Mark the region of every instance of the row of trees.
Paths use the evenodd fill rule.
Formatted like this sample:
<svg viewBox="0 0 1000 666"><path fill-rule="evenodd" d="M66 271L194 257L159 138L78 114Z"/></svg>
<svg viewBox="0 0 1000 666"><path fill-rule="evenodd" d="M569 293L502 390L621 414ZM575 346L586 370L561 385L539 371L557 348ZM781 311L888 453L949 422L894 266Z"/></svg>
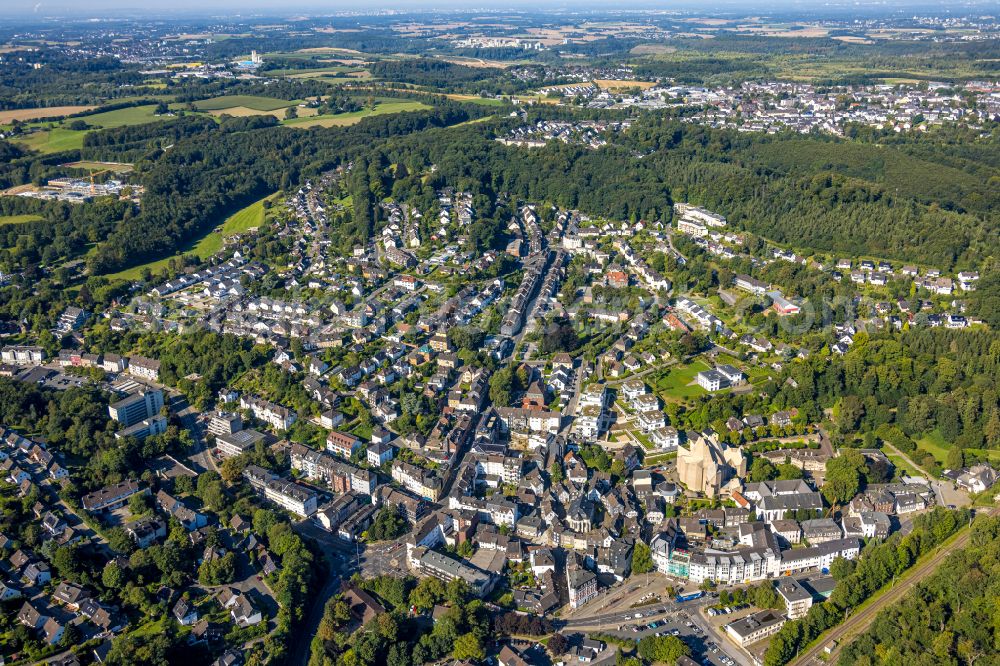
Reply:
<svg viewBox="0 0 1000 666"><path fill-rule="evenodd" d="M1000 626L997 622L996 601L1000 596L1000 518L984 517L973 523L971 545L950 555L948 560L929 578L916 587L901 601L880 612L866 632L844 647L837 662L842 666L870 666L881 663L902 663L954 665L979 663L980 658L995 654L1000 636Z"/></svg>
<svg viewBox="0 0 1000 666"><path fill-rule="evenodd" d="M843 620L846 613L860 605L873 594L954 533L969 520L969 510L947 510L940 507L913 520L913 531L904 536L897 532L884 542L867 545L856 564L839 559L831 570L838 583L828 601L813 606L804 618L787 622L772 639L764 656L764 666L781 666L791 661L800 650L823 633Z"/></svg>

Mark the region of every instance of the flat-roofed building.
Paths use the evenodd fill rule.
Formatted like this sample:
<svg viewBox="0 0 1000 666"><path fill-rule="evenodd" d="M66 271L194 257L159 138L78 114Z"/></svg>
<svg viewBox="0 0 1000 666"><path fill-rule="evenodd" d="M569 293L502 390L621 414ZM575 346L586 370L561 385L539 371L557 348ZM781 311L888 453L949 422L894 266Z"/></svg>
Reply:
<svg viewBox="0 0 1000 666"><path fill-rule="evenodd" d="M464 580L473 593L479 597L486 596L492 590L496 579L490 574L463 561L452 558L422 546L414 546L409 543L407 556L409 567L418 573L435 577L446 582L457 579Z"/></svg>
<svg viewBox="0 0 1000 666"><path fill-rule="evenodd" d="M805 616L812 605L813 599L812 594L804 589L798 582L791 578L783 578L777 585L776 591L785 603L788 619L797 619Z"/></svg>
<svg viewBox="0 0 1000 666"><path fill-rule="evenodd" d="M141 488L135 480L127 480L84 495L81 499L81 505L86 511L93 513L112 510L125 505L131 496L140 493L149 494L149 488Z"/></svg>
<svg viewBox="0 0 1000 666"><path fill-rule="evenodd" d="M696 376L697 383L707 391L712 392L720 390L730 384L721 373L714 369L710 369L699 372Z"/></svg>
<svg viewBox="0 0 1000 666"><path fill-rule="evenodd" d="M770 609L755 613L726 625L725 629L728 636L740 647L744 647L762 640L778 632L786 621L786 617L782 614Z"/></svg>
<svg viewBox="0 0 1000 666"><path fill-rule="evenodd" d="M284 509L303 517L308 517L316 513L317 508L318 494L313 490L292 481L281 479L276 475L255 465L249 465L243 474L250 484L260 495Z"/></svg>
<svg viewBox="0 0 1000 666"><path fill-rule="evenodd" d="M216 448L220 456L226 458L236 456L253 449L257 442L266 441L266 435L256 430L251 429L247 429L228 434L221 434L216 436Z"/></svg>
<svg viewBox="0 0 1000 666"><path fill-rule="evenodd" d="M157 416L164 405L163 392L159 389L151 389L147 390L141 390L109 405L109 414L112 419L120 423L127 428L139 422Z"/></svg>
<svg viewBox="0 0 1000 666"><path fill-rule="evenodd" d="M217 436L222 435L230 435L243 429L242 415L234 412L221 411L211 412L208 420L207 429L209 433Z"/></svg>
<svg viewBox="0 0 1000 666"><path fill-rule="evenodd" d="M135 423L129 427L115 433L116 439L122 439L126 437L131 437L140 440L142 440L150 436L166 433L168 422L166 418L160 415L156 415L152 417Z"/></svg>

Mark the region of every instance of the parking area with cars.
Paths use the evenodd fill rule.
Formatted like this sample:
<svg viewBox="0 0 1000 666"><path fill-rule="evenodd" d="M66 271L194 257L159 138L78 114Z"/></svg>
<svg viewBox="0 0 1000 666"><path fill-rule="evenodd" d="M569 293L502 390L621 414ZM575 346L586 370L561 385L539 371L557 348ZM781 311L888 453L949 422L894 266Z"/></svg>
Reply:
<svg viewBox="0 0 1000 666"><path fill-rule="evenodd" d="M736 653L736 649L732 646L723 647L719 645L719 640L708 635L703 627L697 621L697 610L693 607L689 610L678 610L663 617L651 620L644 618L642 611L626 616L625 623L616 628L611 634L638 640L646 636L653 635L661 636L670 635L678 637L690 647L692 658L705 666L735 666L738 662L729 655L727 651Z"/></svg>

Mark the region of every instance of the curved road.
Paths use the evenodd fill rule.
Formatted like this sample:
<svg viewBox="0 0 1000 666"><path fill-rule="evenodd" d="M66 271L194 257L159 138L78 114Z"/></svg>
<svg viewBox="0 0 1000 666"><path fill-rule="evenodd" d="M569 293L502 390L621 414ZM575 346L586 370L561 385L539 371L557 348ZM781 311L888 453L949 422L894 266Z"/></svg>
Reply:
<svg viewBox="0 0 1000 666"><path fill-rule="evenodd" d="M934 572L952 552L965 547L971 538L971 529L965 526L963 533L953 541L938 550L931 558L909 571L904 581L894 587L880 597L872 604L854 615L822 636L821 640L805 653L790 662L791 666L803 666L820 663L831 663L845 643L864 632L880 611L888 605L900 599L916 585ZM834 640L838 641L838 647L828 656L823 652L824 648ZM993 509L983 512L988 515L993 513ZM823 661L819 659L820 655L827 656Z"/></svg>

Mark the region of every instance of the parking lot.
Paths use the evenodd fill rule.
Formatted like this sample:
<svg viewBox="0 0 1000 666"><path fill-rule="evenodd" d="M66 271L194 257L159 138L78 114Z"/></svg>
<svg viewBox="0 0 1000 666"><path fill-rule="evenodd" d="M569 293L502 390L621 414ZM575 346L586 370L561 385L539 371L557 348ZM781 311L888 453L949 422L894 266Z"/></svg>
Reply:
<svg viewBox="0 0 1000 666"><path fill-rule="evenodd" d="M689 610L679 610L669 614L665 617L651 621L646 621L641 610L635 614L616 630L608 633L637 640L649 635L672 635L681 639L690 647L692 658L706 666L731 666L744 663L746 659L733 659L738 653L733 645L720 646L720 639L710 636L701 624L703 620L697 616L697 610L693 607Z"/></svg>

